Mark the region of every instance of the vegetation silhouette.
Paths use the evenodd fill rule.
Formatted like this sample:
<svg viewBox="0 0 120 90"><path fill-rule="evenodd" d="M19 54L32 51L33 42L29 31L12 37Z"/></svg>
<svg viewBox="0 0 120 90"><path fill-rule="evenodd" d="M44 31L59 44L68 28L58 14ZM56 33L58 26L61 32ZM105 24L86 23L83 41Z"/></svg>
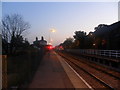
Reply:
<svg viewBox="0 0 120 90"><path fill-rule="evenodd" d="M4 16L4 19L3 17L1 25L2 35L2 44L3 54L13 54L17 51L16 50L28 45L28 41L24 40L23 37L23 33L30 28L30 24L29 23L24 21L22 16L18 14L11 14L13 15L8 15Z"/></svg>
<svg viewBox="0 0 120 90"><path fill-rule="evenodd" d="M101 49L116 50L120 49L120 21L116 22L110 25L103 24L99 24L98 26L93 29L96 31L92 32L89 32L88 36L86 33L87 32L81 31L75 31L74 40L68 39L65 40L64 43L60 44L61 47L61 45L66 49L71 49L69 48L73 49L71 48L76 49L74 48L83 49ZM69 45L67 44L70 43Z"/></svg>

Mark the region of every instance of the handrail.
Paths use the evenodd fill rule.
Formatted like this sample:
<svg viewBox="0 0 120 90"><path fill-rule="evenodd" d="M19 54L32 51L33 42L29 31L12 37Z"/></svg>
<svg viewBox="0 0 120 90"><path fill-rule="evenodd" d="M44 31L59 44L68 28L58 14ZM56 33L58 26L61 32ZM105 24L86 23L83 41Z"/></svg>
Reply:
<svg viewBox="0 0 120 90"><path fill-rule="evenodd" d="M104 56L109 57L120 58L120 50L84 50L84 54L90 54Z"/></svg>
<svg viewBox="0 0 120 90"><path fill-rule="evenodd" d="M115 59L120 58L120 50L102 50L88 49L76 49L80 52L79 53L83 54L87 54L96 55L108 57L113 58L117 58ZM75 49L74 48L74 50L75 50Z"/></svg>

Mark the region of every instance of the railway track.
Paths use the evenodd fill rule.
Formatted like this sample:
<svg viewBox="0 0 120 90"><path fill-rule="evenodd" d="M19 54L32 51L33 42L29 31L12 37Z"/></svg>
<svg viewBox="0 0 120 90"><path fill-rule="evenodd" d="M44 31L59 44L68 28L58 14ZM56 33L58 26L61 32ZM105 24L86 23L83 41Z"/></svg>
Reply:
<svg viewBox="0 0 120 90"><path fill-rule="evenodd" d="M76 59L72 57L72 61L70 56L69 58L67 55L67 57L61 53L58 54L67 60L67 62L71 63L75 66L83 71L93 78L98 82L104 86L106 88L113 90L115 88L117 88L107 83L102 79L93 73L87 70L85 67L83 69L82 65L79 64L77 60L77 62L75 61ZM119 79L119 77L117 77L111 74L99 69L95 68L91 65L88 65L90 69L91 67L93 70L93 67L96 71L97 69L97 73L99 71L101 73L103 73L110 76L111 77L116 78L114 79ZM83 62L82 62L82 63L86 64ZM74 60L73 61L73 59L74 59Z"/></svg>
<svg viewBox="0 0 120 90"><path fill-rule="evenodd" d="M120 80L120 76L117 76L106 71L94 66L95 65L91 65L91 64L84 61L80 60L81 59L77 57L72 55L69 55L70 57L85 64L89 66L90 67L102 72L103 73L104 73L118 80ZM120 75L120 74L119 73L119 75Z"/></svg>

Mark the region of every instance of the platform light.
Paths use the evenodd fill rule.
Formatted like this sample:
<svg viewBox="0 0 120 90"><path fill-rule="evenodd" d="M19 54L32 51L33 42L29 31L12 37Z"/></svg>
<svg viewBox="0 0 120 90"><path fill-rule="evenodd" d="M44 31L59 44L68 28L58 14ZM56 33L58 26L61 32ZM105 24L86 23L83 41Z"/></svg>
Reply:
<svg viewBox="0 0 120 90"><path fill-rule="evenodd" d="M93 46L97 45L95 44L94 42Z"/></svg>
<svg viewBox="0 0 120 90"><path fill-rule="evenodd" d="M49 42L50 44L53 40L51 38L51 34L57 31L55 30L57 29L51 28L49 32Z"/></svg>
<svg viewBox="0 0 120 90"><path fill-rule="evenodd" d="M53 28L52 27L51 32L55 32L57 31Z"/></svg>

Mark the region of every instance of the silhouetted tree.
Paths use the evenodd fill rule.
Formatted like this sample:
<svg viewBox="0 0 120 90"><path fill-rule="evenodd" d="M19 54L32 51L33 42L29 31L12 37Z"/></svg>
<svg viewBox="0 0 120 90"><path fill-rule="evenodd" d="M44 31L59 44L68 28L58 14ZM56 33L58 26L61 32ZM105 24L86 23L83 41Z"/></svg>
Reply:
<svg viewBox="0 0 120 90"><path fill-rule="evenodd" d="M109 28L108 30L109 25L103 24L99 24L98 26L94 28L95 30L94 34L95 36L95 41L94 42L96 46L95 45L96 49L106 49L106 43L105 42L107 41L105 40L109 38L109 35L106 36L106 32L108 35L109 31ZM109 40L108 39L108 41L109 41Z"/></svg>
<svg viewBox="0 0 120 90"><path fill-rule="evenodd" d="M72 46L74 39L72 38L67 38L62 44L62 45L65 49L72 48Z"/></svg>
<svg viewBox="0 0 120 90"><path fill-rule="evenodd" d="M88 36L87 34L86 36L86 32L82 31L75 31L75 35L73 36L75 40L74 41L70 40L65 40L63 44L65 46L63 47L69 48L73 48L88 49L118 49L116 50L120 49L120 21L116 22L110 25L103 24L99 24L98 26L94 28L96 30L93 32L89 32Z"/></svg>
<svg viewBox="0 0 120 90"><path fill-rule="evenodd" d="M96 41L100 40L99 41L99 43L97 43L98 49L119 49L120 47L119 48L120 44L120 21L117 22L110 25L106 25L104 24L97 25L99 26L95 28L95 32L94 33L96 37Z"/></svg>
<svg viewBox="0 0 120 90"><path fill-rule="evenodd" d="M95 32L88 32L90 33L86 36L85 41L85 47L86 49L90 49L95 48L93 46L95 38L94 33Z"/></svg>
<svg viewBox="0 0 120 90"><path fill-rule="evenodd" d="M73 45L72 43L72 48L79 48L79 43L80 45L79 40L74 40Z"/></svg>
<svg viewBox="0 0 120 90"><path fill-rule="evenodd" d="M86 35L86 32L82 31L75 31L75 35L73 36L75 39L76 40L79 42L79 48L84 48Z"/></svg>
<svg viewBox="0 0 120 90"><path fill-rule="evenodd" d="M12 14L14 15L6 15L2 20L2 26L1 24L2 28L1 27L2 31L2 38L6 43L7 41L7 46L9 42L10 44L10 52L13 53L13 49L15 49L21 44L23 39L22 36L23 32L29 29L30 28L30 24L29 23L24 21L22 16L17 14Z"/></svg>

